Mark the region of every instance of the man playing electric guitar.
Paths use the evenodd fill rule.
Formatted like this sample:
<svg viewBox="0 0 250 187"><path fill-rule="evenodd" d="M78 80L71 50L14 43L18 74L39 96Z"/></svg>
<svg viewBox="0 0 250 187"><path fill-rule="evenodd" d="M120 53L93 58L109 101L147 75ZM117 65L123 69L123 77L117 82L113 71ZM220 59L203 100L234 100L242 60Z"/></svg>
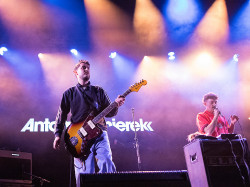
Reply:
<svg viewBox="0 0 250 187"><path fill-rule="evenodd" d="M61 141L61 137L67 117L68 113L71 112L71 123L76 124L85 120L89 115L92 112L95 116L111 104L111 103L105 91L100 87L91 85L89 80L90 78L90 65L88 61L84 60L80 60L76 65L73 71L79 83L74 87L70 88L64 92L59 108L56 119L55 130L55 138L53 144L53 149L58 149ZM74 158L75 174L77 186L80 186L80 173L95 173L95 157L97 160L97 164L99 168L99 173L111 172L115 172L116 170L115 166L112 160L112 155L108 136L107 131L107 126L103 117L96 125L103 131L94 141L91 145L87 158ZM115 100L115 107L104 117L112 117L116 115L119 107L125 103L125 97L119 95ZM73 145L75 141L71 139L72 143Z"/></svg>

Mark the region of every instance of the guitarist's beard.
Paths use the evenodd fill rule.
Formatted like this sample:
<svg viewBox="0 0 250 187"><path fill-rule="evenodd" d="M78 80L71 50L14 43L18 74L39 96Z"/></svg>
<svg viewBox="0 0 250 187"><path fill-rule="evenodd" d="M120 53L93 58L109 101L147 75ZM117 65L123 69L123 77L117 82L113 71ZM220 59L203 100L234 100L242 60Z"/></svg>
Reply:
<svg viewBox="0 0 250 187"><path fill-rule="evenodd" d="M90 75L88 74L81 77L83 78L80 79L84 80L82 81L86 83L89 82L90 78Z"/></svg>
<svg viewBox="0 0 250 187"><path fill-rule="evenodd" d="M90 76L85 76L87 77L83 77L83 81L85 82L89 82Z"/></svg>

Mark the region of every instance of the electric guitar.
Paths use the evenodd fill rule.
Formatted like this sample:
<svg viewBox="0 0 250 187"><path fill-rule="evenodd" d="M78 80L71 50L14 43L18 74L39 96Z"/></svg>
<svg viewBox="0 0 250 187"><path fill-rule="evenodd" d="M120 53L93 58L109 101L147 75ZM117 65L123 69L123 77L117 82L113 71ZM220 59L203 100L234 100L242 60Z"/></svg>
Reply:
<svg viewBox="0 0 250 187"><path fill-rule="evenodd" d="M97 126L97 123L101 121L106 115L116 107L119 105L114 101L100 113L96 116L94 117L91 112L84 121L78 123L72 124L66 129L64 137L65 144L65 148L68 150L71 155L77 158L86 159L90 153L90 149L96 139L97 138L102 134L102 130ZM139 90L142 86L147 84L147 80L142 80L138 83L133 84L135 85L130 86L128 90L121 95L122 97L126 97L129 93L134 92L138 92Z"/></svg>

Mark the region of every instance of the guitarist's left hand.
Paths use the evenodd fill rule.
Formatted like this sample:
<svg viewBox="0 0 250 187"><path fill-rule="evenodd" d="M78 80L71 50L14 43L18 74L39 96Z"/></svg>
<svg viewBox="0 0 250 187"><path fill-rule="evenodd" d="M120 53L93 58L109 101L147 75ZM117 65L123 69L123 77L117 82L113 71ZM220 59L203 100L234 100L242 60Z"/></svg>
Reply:
<svg viewBox="0 0 250 187"><path fill-rule="evenodd" d="M118 105L118 107L122 106L123 105L125 101L125 97L124 97L120 95L118 95L118 96L115 100L115 101Z"/></svg>

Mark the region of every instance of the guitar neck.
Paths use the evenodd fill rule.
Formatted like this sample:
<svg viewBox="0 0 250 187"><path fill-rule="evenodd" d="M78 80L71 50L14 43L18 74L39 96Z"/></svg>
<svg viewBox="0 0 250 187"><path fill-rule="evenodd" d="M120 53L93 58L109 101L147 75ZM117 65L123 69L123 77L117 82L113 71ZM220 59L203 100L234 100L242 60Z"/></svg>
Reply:
<svg viewBox="0 0 250 187"><path fill-rule="evenodd" d="M111 111L116 107L119 105L114 101L113 103L112 103L107 107L99 114L91 121L95 124L97 123ZM131 94L131 90L129 88L128 90L124 92L121 96L125 98L130 92Z"/></svg>

